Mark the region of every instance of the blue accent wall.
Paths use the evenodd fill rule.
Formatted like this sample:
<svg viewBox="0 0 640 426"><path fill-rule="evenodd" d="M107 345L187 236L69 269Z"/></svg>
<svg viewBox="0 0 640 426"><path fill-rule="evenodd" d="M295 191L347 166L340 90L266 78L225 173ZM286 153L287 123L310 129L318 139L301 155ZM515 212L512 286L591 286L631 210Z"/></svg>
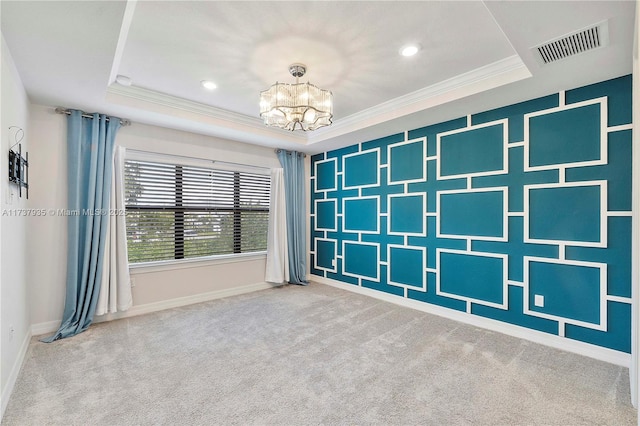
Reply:
<svg viewBox="0 0 640 426"><path fill-rule="evenodd" d="M631 75L607 81L393 135L312 156L311 181L311 272L315 275L458 311L464 315L488 318L518 326L627 353L631 351Z"/></svg>
<svg viewBox="0 0 640 426"><path fill-rule="evenodd" d="M450 235L500 238L505 237L504 229L505 218L504 191L492 191L484 190L480 192L466 192L444 193L439 194L439 211L440 233Z"/></svg>

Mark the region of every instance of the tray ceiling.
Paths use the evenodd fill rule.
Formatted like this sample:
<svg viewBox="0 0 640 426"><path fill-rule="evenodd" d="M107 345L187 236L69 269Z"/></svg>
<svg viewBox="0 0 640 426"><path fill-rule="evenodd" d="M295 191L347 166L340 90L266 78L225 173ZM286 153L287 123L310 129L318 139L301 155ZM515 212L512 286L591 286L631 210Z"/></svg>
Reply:
<svg viewBox="0 0 640 426"><path fill-rule="evenodd" d="M493 2L471 1L452 2L304 1L292 2L172 1L164 2L146 1L62 2L2 1L2 33L33 103L64 106L111 113L141 122L259 144L317 152L449 118L513 102L630 73L635 2ZM292 82L287 66L297 61L309 66L305 80L334 92L334 125L312 133L288 132L264 127L258 116L258 93L277 81ZM547 65L540 65L530 48L606 19L611 37L608 46ZM401 46L417 42L422 48L415 57L399 56ZM200 87L200 80L213 80L219 88L209 92ZM118 74L131 78L132 86L122 86L114 82Z"/></svg>

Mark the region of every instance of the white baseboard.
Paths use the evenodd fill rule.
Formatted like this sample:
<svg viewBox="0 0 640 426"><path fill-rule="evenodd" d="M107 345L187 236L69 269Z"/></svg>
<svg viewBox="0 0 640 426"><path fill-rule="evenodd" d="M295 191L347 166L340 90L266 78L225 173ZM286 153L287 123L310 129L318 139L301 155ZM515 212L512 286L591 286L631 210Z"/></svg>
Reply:
<svg viewBox="0 0 640 426"><path fill-rule="evenodd" d="M184 306L208 301L277 287L283 284L277 284L263 282L221 290L204 293L151 303L140 305L134 305L127 311L104 315L95 317L93 322L97 323L136 316L172 308ZM44 322L32 325L31 330L33 336L55 332L60 325L60 320Z"/></svg>
<svg viewBox="0 0 640 426"><path fill-rule="evenodd" d="M56 321L51 321L34 324L31 327L31 333L33 336L37 336L41 335L55 332L61 324L61 320L54 320Z"/></svg>
<svg viewBox="0 0 640 426"><path fill-rule="evenodd" d="M12 393L19 374L21 369L28 349L32 334L28 331L24 338L19 351L4 388L2 391L0 398L1 404L0 420L3 417L10 397Z"/></svg>
<svg viewBox="0 0 640 426"><path fill-rule="evenodd" d="M311 276L312 281L360 294L443 317L460 322L483 328L551 347L589 357L613 364L629 368L631 364L631 355L623 352L613 350L590 344L565 338L503 322L446 308L428 303L406 298L359 286L345 283L331 279L317 276Z"/></svg>

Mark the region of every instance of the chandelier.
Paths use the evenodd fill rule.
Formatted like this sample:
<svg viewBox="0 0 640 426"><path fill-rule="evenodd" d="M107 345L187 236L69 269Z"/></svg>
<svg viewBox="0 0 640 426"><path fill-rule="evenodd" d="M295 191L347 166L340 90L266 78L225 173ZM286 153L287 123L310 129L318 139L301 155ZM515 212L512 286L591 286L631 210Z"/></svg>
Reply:
<svg viewBox="0 0 640 426"><path fill-rule="evenodd" d="M260 93L260 115L267 126L277 127L292 131L297 127L305 131L314 130L332 123L333 100L331 91L322 89L309 83L299 83L299 78L305 74L307 66L300 64L291 64L288 71L296 78L296 84L276 83L268 89Z"/></svg>

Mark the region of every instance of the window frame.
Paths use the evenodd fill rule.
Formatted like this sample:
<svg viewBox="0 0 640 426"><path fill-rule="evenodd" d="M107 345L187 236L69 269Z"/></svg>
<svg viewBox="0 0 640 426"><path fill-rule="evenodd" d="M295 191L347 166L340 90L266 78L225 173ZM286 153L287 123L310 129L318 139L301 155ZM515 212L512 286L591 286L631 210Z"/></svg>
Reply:
<svg viewBox="0 0 640 426"><path fill-rule="evenodd" d="M141 151L127 148L124 161L136 161L162 163L176 166L176 207L182 207L181 198L181 189L177 187L181 177L178 171L185 167L193 167L234 172L234 208L213 208L208 209L202 207L192 208L186 207L182 209L176 208L156 208L141 206L130 209L136 211L171 211L184 221L184 213L191 210L204 211L232 211L234 219L234 228L240 228L240 220L242 212L238 207L240 202L240 172L270 176L270 169L265 167L192 157L175 154ZM180 247L176 243L177 239L184 241L184 225L181 236L177 234L174 240L174 246L175 254L173 259L156 260L143 262L128 263L129 269L138 273L142 273L178 269L201 267L212 265L250 261L254 260L265 259L267 251L239 252L240 248L234 243L239 242L241 237L240 233L233 232L234 244L234 253L230 253L184 258L184 246ZM262 211L270 212L270 205L263 209L252 209L252 211ZM174 232L178 233L178 227L174 226ZM129 206L125 206L125 211L130 211Z"/></svg>

